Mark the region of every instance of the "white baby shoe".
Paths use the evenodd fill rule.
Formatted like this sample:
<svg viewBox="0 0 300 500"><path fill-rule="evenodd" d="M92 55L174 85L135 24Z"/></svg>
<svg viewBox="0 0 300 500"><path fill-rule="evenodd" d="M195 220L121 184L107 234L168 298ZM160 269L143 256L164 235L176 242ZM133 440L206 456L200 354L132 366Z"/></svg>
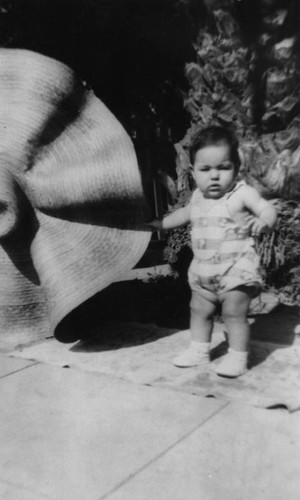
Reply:
<svg viewBox="0 0 300 500"><path fill-rule="evenodd" d="M216 363L214 366L216 373L220 376L231 378L239 377L244 374L247 370L248 352L242 352L234 350L229 348L227 354L221 359L220 363Z"/></svg>
<svg viewBox="0 0 300 500"><path fill-rule="evenodd" d="M209 364L210 360L209 351L210 344L203 342L191 342L190 346L180 354L173 359L173 363L176 367L180 367L184 368L201 365Z"/></svg>

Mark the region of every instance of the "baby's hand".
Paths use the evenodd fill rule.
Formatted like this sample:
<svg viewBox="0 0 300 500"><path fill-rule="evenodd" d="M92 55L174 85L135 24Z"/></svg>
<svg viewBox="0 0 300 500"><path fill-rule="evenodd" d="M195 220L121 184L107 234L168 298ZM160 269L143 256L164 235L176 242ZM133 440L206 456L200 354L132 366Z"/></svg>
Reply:
<svg viewBox="0 0 300 500"><path fill-rule="evenodd" d="M162 224L161 220L157 219L155 219L151 221L146 223L146 226L153 231L157 231L162 229Z"/></svg>
<svg viewBox="0 0 300 500"><path fill-rule="evenodd" d="M270 232L270 228L266 221L260 218L256 217L252 215L249 215L246 219L247 223L247 227L253 236L258 236L262 234Z"/></svg>

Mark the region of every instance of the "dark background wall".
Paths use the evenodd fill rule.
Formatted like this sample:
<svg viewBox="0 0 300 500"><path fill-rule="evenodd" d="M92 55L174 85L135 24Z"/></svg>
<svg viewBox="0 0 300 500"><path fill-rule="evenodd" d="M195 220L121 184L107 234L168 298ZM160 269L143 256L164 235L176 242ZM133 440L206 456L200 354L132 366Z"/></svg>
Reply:
<svg viewBox="0 0 300 500"><path fill-rule="evenodd" d="M0 42L2 46L25 48L40 52L63 61L72 67L89 83L96 93L112 110L129 130L132 125L132 116L137 110L147 115L164 113L164 119L168 121L177 139L182 135L182 98L179 91L186 86L183 74L185 62L194 58L192 39L195 29L191 15L191 7L185 6L184 2L172 0L5 0L0 0Z"/></svg>
<svg viewBox="0 0 300 500"><path fill-rule="evenodd" d="M121 122L133 140L141 169L146 197L154 215L161 215L167 204L167 194L161 186L157 172L163 171L176 178L174 144L183 137L189 124L189 115L184 108L184 95L189 89L184 73L186 62L196 58L193 41L197 34L200 20L204 19L206 10L198 0L0 0L0 44L5 47L14 47L33 50L57 59L72 67L82 79L86 81Z"/></svg>

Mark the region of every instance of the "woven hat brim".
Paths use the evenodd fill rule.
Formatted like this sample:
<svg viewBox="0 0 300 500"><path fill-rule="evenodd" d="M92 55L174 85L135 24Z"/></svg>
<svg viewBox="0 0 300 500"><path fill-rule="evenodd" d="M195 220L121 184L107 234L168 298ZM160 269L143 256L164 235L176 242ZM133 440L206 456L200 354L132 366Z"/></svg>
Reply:
<svg viewBox="0 0 300 500"><path fill-rule="evenodd" d="M9 287L4 287L0 307L5 308L13 295L14 287L20 310L20 317L15 320L22 322L22 312L28 300L27 288L34 301L47 304L49 322L52 329L74 308L107 286L136 264L148 245L150 233L143 230L143 224L147 216L147 211L138 164L132 142L120 123L105 106L76 76L71 69L59 62L39 54L21 50L0 49L0 126L4 132L0 137L0 170L9 171L14 182L22 194L14 205L8 203L11 213L26 212L26 217L18 217L19 228L12 231L13 237L6 237L0 259L0 265L4 275L10 267ZM31 227L31 236L24 241L23 254L17 241L21 241L27 224ZM12 267L7 265L8 260L13 262L16 271L12 272ZM41 316L45 315L45 308L41 305ZM18 292L21 288L25 303ZM44 297L40 300L35 300L38 294ZM14 245L20 250L14 253ZM22 210L24 202L27 208Z"/></svg>

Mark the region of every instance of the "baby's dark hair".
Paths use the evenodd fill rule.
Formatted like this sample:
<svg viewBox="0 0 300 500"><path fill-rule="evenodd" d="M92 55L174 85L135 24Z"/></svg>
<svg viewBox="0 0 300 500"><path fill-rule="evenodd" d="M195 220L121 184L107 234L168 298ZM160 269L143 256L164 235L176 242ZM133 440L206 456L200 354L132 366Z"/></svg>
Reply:
<svg viewBox="0 0 300 500"><path fill-rule="evenodd" d="M235 172L238 173L240 166L241 162L240 157L238 151L238 141L233 132L229 129L225 127L219 126L210 126L203 129L196 133L193 138L189 149L191 164L194 164L196 154L199 150L208 146L226 144L230 147L230 158L234 165Z"/></svg>

